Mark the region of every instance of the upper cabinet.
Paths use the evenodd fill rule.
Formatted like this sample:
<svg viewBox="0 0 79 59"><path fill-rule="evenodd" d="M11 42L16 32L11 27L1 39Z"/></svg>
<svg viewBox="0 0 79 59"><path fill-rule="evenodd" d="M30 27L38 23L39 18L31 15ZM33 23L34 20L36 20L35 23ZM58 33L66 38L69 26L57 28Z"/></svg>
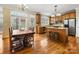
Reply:
<svg viewBox="0 0 79 59"><path fill-rule="evenodd" d="M69 18L76 18L76 14L77 13L73 12L69 14Z"/></svg>
<svg viewBox="0 0 79 59"><path fill-rule="evenodd" d="M51 17L51 21L50 24L56 23L55 22L55 17Z"/></svg>
<svg viewBox="0 0 79 59"><path fill-rule="evenodd" d="M76 13L74 12L69 12L71 13L67 13L61 16L62 23L66 18L66 20L69 19L74 18L75 20L76 16Z"/></svg>
<svg viewBox="0 0 79 59"><path fill-rule="evenodd" d="M36 24L41 24L41 15L40 14L36 14Z"/></svg>
<svg viewBox="0 0 79 59"><path fill-rule="evenodd" d="M63 14L61 17L62 22L64 22L65 16Z"/></svg>
<svg viewBox="0 0 79 59"><path fill-rule="evenodd" d="M61 21L61 16L57 16L57 20L60 21Z"/></svg>
<svg viewBox="0 0 79 59"><path fill-rule="evenodd" d="M56 17L51 17L51 23L55 23L55 21L61 21L63 23L65 19L67 20L73 18L75 19L76 17L76 13L74 12L68 12L70 13L66 13L60 16L58 16L55 18Z"/></svg>
<svg viewBox="0 0 79 59"><path fill-rule="evenodd" d="M69 13L67 14L65 14L65 19L69 19Z"/></svg>

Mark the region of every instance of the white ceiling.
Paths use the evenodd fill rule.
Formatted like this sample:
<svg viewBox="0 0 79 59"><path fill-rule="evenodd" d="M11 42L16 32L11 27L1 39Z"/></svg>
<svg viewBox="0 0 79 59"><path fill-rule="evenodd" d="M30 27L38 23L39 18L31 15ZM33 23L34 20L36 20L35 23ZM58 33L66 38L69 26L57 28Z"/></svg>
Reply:
<svg viewBox="0 0 79 59"><path fill-rule="evenodd" d="M45 15L49 15L50 16L55 14L55 7L54 9L55 4L26 4L28 5L24 5L29 8L25 8L28 10L36 13L38 12ZM78 7L79 7L79 4L56 4L58 7L57 8L57 12L62 14L68 11L73 10ZM8 5L13 9L16 9L18 4L17 5L13 4L10 4L12 5ZM0 5L0 6L4 6L2 5Z"/></svg>
<svg viewBox="0 0 79 59"><path fill-rule="evenodd" d="M28 9L33 11L36 12L43 13L41 14L51 15L55 14L55 6L54 8L55 4L27 4L29 5L25 5L28 6ZM78 7L79 7L79 4L57 4L58 8L57 6L57 12L62 14L68 11L73 10Z"/></svg>

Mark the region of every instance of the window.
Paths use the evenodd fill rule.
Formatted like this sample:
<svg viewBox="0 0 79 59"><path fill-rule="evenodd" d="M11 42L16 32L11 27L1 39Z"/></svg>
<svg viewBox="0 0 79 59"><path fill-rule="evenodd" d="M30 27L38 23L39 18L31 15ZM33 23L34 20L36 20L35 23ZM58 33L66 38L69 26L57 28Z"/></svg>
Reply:
<svg viewBox="0 0 79 59"><path fill-rule="evenodd" d="M14 30L17 29L25 29L26 17L25 18L26 14L24 12L14 11L12 11L11 14L11 25Z"/></svg>
<svg viewBox="0 0 79 59"><path fill-rule="evenodd" d="M35 15L29 15L29 19L27 20L28 24L27 22L28 29L30 29L34 31L35 26L36 22L35 19Z"/></svg>
<svg viewBox="0 0 79 59"><path fill-rule="evenodd" d="M3 28L3 20L4 19L0 18L0 32L2 32Z"/></svg>
<svg viewBox="0 0 79 59"><path fill-rule="evenodd" d="M25 28L26 19L22 19L22 18L18 21L20 21L20 29L22 30L26 29Z"/></svg>
<svg viewBox="0 0 79 59"><path fill-rule="evenodd" d="M1 34L3 30L3 17L2 8L0 6L0 30Z"/></svg>
<svg viewBox="0 0 79 59"><path fill-rule="evenodd" d="M13 29L19 29L19 18L17 17L12 17L11 21L11 25Z"/></svg>
<svg viewBox="0 0 79 59"><path fill-rule="evenodd" d="M42 16L41 19L41 26L44 26L49 25L49 20L47 16Z"/></svg>
<svg viewBox="0 0 79 59"><path fill-rule="evenodd" d="M33 17L31 17L31 27L35 27L35 18Z"/></svg>
<svg viewBox="0 0 79 59"><path fill-rule="evenodd" d="M34 31L35 23L35 19L34 15L29 14L22 11L11 11L11 25L14 30L18 29L22 30L27 29L33 29ZM27 14L28 14L28 15L27 16Z"/></svg>

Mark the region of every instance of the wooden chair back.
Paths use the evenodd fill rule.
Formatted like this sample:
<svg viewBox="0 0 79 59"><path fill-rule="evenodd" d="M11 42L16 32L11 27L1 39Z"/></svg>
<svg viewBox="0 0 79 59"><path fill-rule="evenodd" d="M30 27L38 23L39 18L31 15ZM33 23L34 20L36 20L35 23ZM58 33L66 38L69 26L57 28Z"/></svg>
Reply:
<svg viewBox="0 0 79 59"><path fill-rule="evenodd" d="M10 48L10 53L12 50L12 35L13 31L11 26L9 29L9 36Z"/></svg>

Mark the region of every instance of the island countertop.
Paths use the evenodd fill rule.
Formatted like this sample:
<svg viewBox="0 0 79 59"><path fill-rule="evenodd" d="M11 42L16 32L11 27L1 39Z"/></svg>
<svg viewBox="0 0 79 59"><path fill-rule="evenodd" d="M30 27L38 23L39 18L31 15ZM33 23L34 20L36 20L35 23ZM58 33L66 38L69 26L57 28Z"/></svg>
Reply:
<svg viewBox="0 0 79 59"><path fill-rule="evenodd" d="M50 26L46 26L46 28L50 28L57 29L69 29L66 27L60 27Z"/></svg>

